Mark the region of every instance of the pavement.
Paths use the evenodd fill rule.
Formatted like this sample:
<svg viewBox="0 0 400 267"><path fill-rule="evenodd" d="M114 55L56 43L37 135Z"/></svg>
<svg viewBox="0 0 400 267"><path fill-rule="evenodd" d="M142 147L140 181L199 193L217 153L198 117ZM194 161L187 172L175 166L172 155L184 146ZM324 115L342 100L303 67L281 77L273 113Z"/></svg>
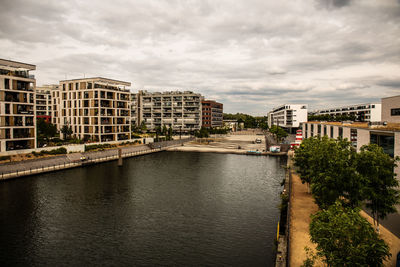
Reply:
<svg viewBox="0 0 400 267"><path fill-rule="evenodd" d="M88 159L93 160L113 156L118 155L118 148L113 149L109 149L101 151L97 151L80 153L76 153L64 155L60 155L52 157L48 157L37 159L33 159L19 162L15 162L0 164L0 177L8 173L13 173L32 170L37 169L45 169L49 167L61 165L66 165L70 163L76 162L80 160L81 156L85 156L87 160ZM130 146L122 147L122 154L126 154L134 152L142 151L151 149L146 145L140 145L138 146Z"/></svg>

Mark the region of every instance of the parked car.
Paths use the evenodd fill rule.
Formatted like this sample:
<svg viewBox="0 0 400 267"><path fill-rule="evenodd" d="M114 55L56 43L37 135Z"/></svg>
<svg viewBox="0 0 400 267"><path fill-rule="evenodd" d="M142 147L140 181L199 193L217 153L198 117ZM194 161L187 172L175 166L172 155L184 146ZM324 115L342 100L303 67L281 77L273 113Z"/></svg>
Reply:
<svg viewBox="0 0 400 267"><path fill-rule="evenodd" d="M257 138L255 141L255 143L259 144L263 142L262 141L260 138Z"/></svg>

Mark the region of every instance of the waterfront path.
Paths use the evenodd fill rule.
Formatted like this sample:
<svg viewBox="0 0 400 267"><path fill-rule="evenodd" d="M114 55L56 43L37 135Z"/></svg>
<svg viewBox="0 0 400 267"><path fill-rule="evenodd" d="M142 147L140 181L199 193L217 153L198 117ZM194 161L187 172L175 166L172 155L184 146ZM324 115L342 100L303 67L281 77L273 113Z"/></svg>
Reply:
<svg viewBox="0 0 400 267"><path fill-rule="evenodd" d="M113 149L109 149L101 151L97 151L78 153L48 157L37 159L28 160L20 162L14 162L2 164L0 166L0 179L6 179L49 171L74 167L82 165L86 163L94 163L117 159L118 155L118 148ZM127 157L137 155L158 151L157 149L152 149L147 145L140 145L136 146L127 146L121 148L123 157ZM87 159L84 161L80 160L83 155Z"/></svg>
<svg viewBox="0 0 400 267"><path fill-rule="evenodd" d="M291 200L290 217L289 258L290 263L289 266L300 266L306 258L304 247L307 246L311 248L315 248L315 246L310 240L309 229L310 215L316 212L318 208L311 195L307 191L307 184L302 184L298 175L294 173L292 175L291 195L290 202ZM390 247L390 251L392 255L391 259L385 263L385 266L396 266L396 256L400 249L400 239L384 227L380 226L380 235ZM372 218L362 211L361 215L365 217L372 224Z"/></svg>

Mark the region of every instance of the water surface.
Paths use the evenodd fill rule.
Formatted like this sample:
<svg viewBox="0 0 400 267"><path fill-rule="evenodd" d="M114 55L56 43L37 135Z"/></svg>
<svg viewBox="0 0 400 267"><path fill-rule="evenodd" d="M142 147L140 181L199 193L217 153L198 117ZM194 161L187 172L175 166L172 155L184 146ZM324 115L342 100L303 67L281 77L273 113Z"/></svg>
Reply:
<svg viewBox="0 0 400 267"><path fill-rule="evenodd" d="M223 154L170 152L163 152L124 160L124 167L119 167L113 162L23 178L0 183L0 220L2 248L0 252L0 262L2 266L24 265L29 266L149 266L159 265L184 266L273 266L273 251L278 215L279 195L284 172L279 158Z"/></svg>

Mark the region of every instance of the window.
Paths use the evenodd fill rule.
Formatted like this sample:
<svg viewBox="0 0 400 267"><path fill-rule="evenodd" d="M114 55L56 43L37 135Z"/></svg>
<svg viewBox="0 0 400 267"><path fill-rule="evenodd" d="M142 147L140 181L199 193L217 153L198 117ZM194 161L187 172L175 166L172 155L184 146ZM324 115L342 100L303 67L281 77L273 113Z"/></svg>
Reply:
<svg viewBox="0 0 400 267"><path fill-rule="evenodd" d="M391 109L391 116L400 116L400 108L394 108L396 109Z"/></svg>
<svg viewBox="0 0 400 267"><path fill-rule="evenodd" d="M387 154L392 157L394 157L394 136L390 135L385 135L375 134L371 133L370 138L370 143L379 145L379 146L383 148L383 151Z"/></svg>
<svg viewBox="0 0 400 267"><path fill-rule="evenodd" d="M339 127L339 137L342 138L343 138L343 128L341 127Z"/></svg>
<svg viewBox="0 0 400 267"><path fill-rule="evenodd" d="M333 138L333 126L330 126L330 138Z"/></svg>
<svg viewBox="0 0 400 267"><path fill-rule="evenodd" d="M9 79L5 79L4 82L4 88L6 89L10 89L9 84Z"/></svg>

